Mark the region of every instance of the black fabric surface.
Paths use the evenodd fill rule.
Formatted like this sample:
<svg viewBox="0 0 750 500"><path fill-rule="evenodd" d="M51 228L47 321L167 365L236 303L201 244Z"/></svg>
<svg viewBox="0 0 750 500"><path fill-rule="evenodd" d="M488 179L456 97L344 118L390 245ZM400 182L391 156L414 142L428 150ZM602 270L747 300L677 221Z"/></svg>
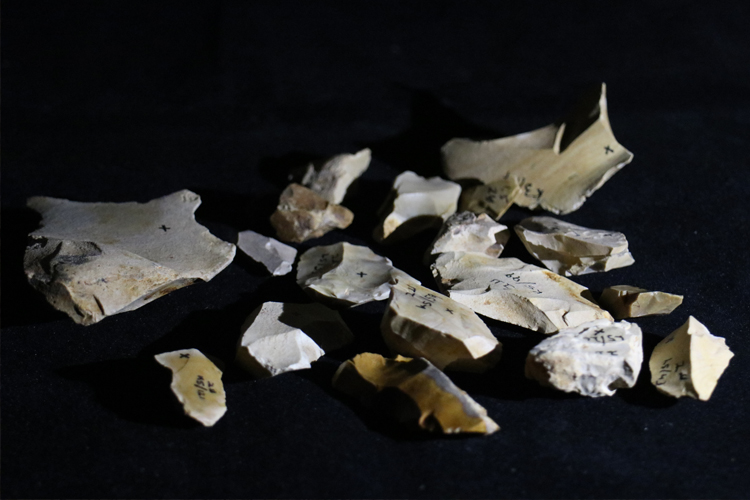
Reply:
<svg viewBox="0 0 750 500"><path fill-rule="evenodd" d="M750 103L750 10L746 2L471 2L12 2L2 4L2 496L8 498L391 497L748 498L749 481L750 279L748 275ZM219 237L234 243L238 231L249 229L272 235L268 218L293 166L370 146L373 163L343 204L356 213L352 227L297 246L302 249L343 240L369 246L430 287L435 283L420 259L434 231L386 248L372 242L375 212L400 170L439 175L439 147L451 137L499 137L538 128L560 118L583 90L606 81L611 124L618 141L636 157L577 211L561 218L581 225L625 232L637 263L630 267L575 279L597 293L608 285L627 284L685 295L684 304L671 315L640 319L646 360L657 342L693 315L729 344L735 355L709 402L671 399L656 392L645 364L636 387L607 398L589 399L544 389L523 376L524 355L545 336L488 320L491 330L504 344L503 361L485 375L451 374L451 378L484 406L503 429L490 437L455 438L407 433L331 389L330 378L340 362L361 351L388 353L378 331L385 303L371 303L342 313L358 339L353 346L327 355L308 370L256 381L230 364L243 319L263 301L309 301L291 275L273 278L243 254L212 281L180 289L138 310L84 328L51 307L25 280L21 263L27 235L38 226L39 216L24 207L28 196L45 195L83 201L146 201L187 187L203 197L196 219ZM151 361L153 354L191 346L223 359L229 412L214 428L204 428L183 416L168 390L169 374ZM504 255L534 262L515 237ZM501 221L510 226L531 213L515 207Z"/></svg>

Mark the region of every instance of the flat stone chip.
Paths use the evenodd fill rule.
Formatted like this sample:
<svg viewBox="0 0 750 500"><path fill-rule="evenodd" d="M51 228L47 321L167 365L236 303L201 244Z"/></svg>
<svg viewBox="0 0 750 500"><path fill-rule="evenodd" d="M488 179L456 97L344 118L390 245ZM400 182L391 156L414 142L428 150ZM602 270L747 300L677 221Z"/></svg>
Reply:
<svg viewBox="0 0 750 500"><path fill-rule="evenodd" d="M654 315L666 315L675 310L683 301L683 296L657 291L649 291L645 289L624 285L617 285L604 289L598 301L601 306L612 314L615 319L633 318Z"/></svg>
<svg viewBox="0 0 750 500"><path fill-rule="evenodd" d="M276 210L271 216L270 221L277 233L277 237L283 241L299 243L322 236L335 229L344 229L352 223L354 216L352 212L343 206L330 203L317 193L299 184L292 183L282 193Z"/></svg>
<svg viewBox="0 0 750 500"><path fill-rule="evenodd" d="M159 354L155 356L157 362L172 371L171 389L184 408L185 414L196 420L205 426L212 426L227 412L226 397L222 381L222 371L210 360L197 349L184 349L176 351Z"/></svg>
<svg viewBox="0 0 750 500"><path fill-rule="evenodd" d="M394 267L388 258L379 256L367 247L341 242L331 245L314 247L301 254L297 268L297 283L316 298L332 305L351 307L369 302L388 299L390 291L390 281L395 278L419 284L418 281Z"/></svg>
<svg viewBox="0 0 750 500"><path fill-rule="evenodd" d="M32 240L24 256L25 273L31 285L42 293L55 308L68 314L77 324L90 325L112 315L134 310L166 294L199 280L208 281L230 264L235 254L235 246L215 237L204 227L196 222L193 214L201 202L199 195L187 190L183 190L145 203L86 203L46 197L33 197L28 200L28 206L42 215L41 227L29 235Z"/></svg>
<svg viewBox="0 0 750 500"><path fill-rule="evenodd" d="M375 230L373 236L377 242L394 242L411 236L430 227L438 226L456 211L461 189L460 185L437 177L425 178L418 175L411 171L406 171L396 177L390 193L380 210L382 222Z"/></svg>
<svg viewBox="0 0 750 500"><path fill-rule="evenodd" d="M486 184L470 187L463 190L460 200L459 211L468 211L478 214L485 214L497 221L513 204L515 198L520 194L520 187L515 178L508 177Z"/></svg>
<svg viewBox="0 0 750 500"><path fill-rule="evenodd" d="M591 397L612 396L618 388L634 387L640 372L643 359L642 332L638 326L624 321L616 323L606 320L596 320L576 327L562 330L557 334L544 340L530 351L527 357L525 371L527 378L535 379L543 385L552 387L565 392L572 392Z"/></svg>
<svg viewBox="0 0 750 500"><path fill-rule="evenodd" d="M277 276L285 275L292 271L292 267L297 254L297 250L274 239L260 234L250 230L239 232L237 246L246 254L254 260L264 265L272 275Z"/></svg>
<svg viewBox="0 0 750 500"><path fill-rule="evenodd" d="M734 355L727 346L724 338L712 335L704 325L690 315L686 323L666 337L655 347L649 362L652 382L661 393L677 398L686 396L705 401L709 400L720 378Z"/></svg>
<svg viewBox="0 0 750 500"><path fill-rule="evenodd" d="M524 219L514 229L528 251L549 269L561 275L572 276L606 271L632 265L634 260L628 249L628 243L624 234L610 231L591 229L565 222L555 218L542 216Z"/></svg>
<svg viewBox="0 0 750 500"><path fill-rule="evenodd" d="M366 148L354 154L342 154L332 157L319 167L310 164L302 180L302 184L314 191L331 203L339 204L343 201L349 186L367 170L371 159L371 151Z"/></svg>
<svg viewBox="0 0 750 500"><path fill-rule="evenodd" d="M320 304L300 304L273 302L266 302L256 309L246 320L238 343L236 361L239 365L259 378L274 376L286 372L310 368L312 362L316 361L327 351L332 351L352 342L355 338L338 313Z"/></svg>
<svg viewBox="0 0 750 500"><path fill-rule="evenodd" d="M594 303L587 288L549 271L513 258L492 258L487 255L460 253L443 253L431 267L440 288L454 300L465 305L481 315L544 333L555 333L561 329L574 327L598 319L613 320L612 316Z"/></svg>
<svg viewBox="0 0 750 500"><path fill-rule="evenodd" d="M466 393L453 384L451 380L431 363L423 358L412 359L399 356L394 359L387 359L377 354L363 353L341 364L333 378L333 387L357 398L365 405L390 416L403 424L414 424L428 431L447 434L468 433L491 434L499 430L499 426L487 416L487 412Z"/></svg>
<svg viewBox="0 0 750 500"><path fill-rule="evenodd" d="M391 287L390 299L381 324L381 332L386 343L393 352L412 357L423 357L432 363L439 369L450 369L474 372L483 372L495 365L500 358L502 346L479 317L469 308L445 296L424 287L411 283L398 282Z"/></svg>
<svg viewBox="0 0 750 500"><path fill-rule="evenodd" d="M565 214L576 210L615 173L632 161L633 155L617 142L612 132L607 113L606 87L603 83L600 88L581 100L572 115L560 123L517 135L488 141L475 141L457 138L451 139L441 149L445 173L449 179L477 179L487 184L503 179L514 178L521 188L513 201L518 205L534 209L538 207L557 214Z"/></svg>
<svg viewBox="0 0 750 500"><path fill-rule="evenodd" d="M447 219L428 252L430 256L436 255L447 252L473 252L487 255L491 257L498 257L503 250L510 236L507 226L495 222L485 214L478 215L467 211L454 214Z"/></svg>

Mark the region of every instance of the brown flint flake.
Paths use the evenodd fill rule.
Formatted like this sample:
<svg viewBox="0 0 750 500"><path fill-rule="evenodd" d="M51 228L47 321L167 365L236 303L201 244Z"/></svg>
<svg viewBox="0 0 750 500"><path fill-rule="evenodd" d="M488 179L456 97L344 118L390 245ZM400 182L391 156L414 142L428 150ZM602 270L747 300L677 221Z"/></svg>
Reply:
<svg viewBox="0 0 750 500"><path fill-rule="evenodd" d="M343 229L349 226L353 220L353 213L343 206L330 203L317 193L299 184L290 184L281 194L276 212L271 217L271 223L276 231L278 238L284 241L299 243L311 239L320 237L334 229Z"/></svg>

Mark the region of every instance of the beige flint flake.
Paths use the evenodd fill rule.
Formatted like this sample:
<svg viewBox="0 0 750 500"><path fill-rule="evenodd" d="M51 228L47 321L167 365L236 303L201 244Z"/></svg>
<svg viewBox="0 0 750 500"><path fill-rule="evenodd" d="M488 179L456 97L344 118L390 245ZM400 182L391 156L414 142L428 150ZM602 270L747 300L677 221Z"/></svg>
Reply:
<svg viewBox="0 0 750 500"><path fill-rule="evenodd" d="M617 285L604 289L598 301L601 306L612 314L615 319L633 318L654 315L666 315L675 310L683 301L683 296L657 291L649 291L645 289L624 285Z"/></svg>
<svg viewBox="0 0 750 500"><path fill-rule="evenodd" d="M632 265L634 260L628 249L627 238L621 233L587 228L549 217L540 216L525 219L515 226L515 231L529 252L549 269L561 275L572 276L606 271Z"/></svg>
<svg viewBox="0 0 750 500"><path fill-rule="evenodd" d="M227 411L225 393L221 378L223 372L210 360L197 349L184 349L176 351L159 354L155 356L157 362L172 371L171 389L184 408L185 414L196 420L205 426L213 426Z"/></svg>
<svg viewBox="0 0 750 500"><path fill-rule="evenodd" d="M352 223L354 217L351 211L340 205L330 203L315 192L299 184L292 183L282 192L277 209L272 215L270 221L277 233L277 237L283 241L299 243L311 239L320 237L334 229L344 229Z"/></svg>
<svg viewBox="0 0 750 500"><path fill-rule="evenodd" d="M236 360L238 364L258 377L268 377L291 371L310 368L312 362L320 358L325 352L337 349L353 341L354 337L338 313L320 304L298 304L274 302L266 302L259 307L246 319L238 345Z"/></svg>
<svg viewBox="0 0 750 500"><path fill-rule="evenodd" d="M418 175L411 171L406 171L395 178L390 194L381 208L382 222L375 230L373 235L377 242L391 242L408 237L432 226L439 225L456 211L458 201L461 191L460 185L437 177L425 178Z"/></svg>
<svg viewBox="0 0 750 500"><path fill-rule="evenodd" d="M501 253L510 236L507 226L495 222L485 214L477 215L470 212L461 212L453 215L447 219L429 250L429 255L435 255L447 252L474 252L484 254L493 257L498 257Z"/></svg>
<svg viewBox="0 0 750 500"><path fill-rule="evenodd" d="M565 392L573 392L591 397L612 396L617 388L627 388L635 386L643 362L642 332L638 326L624 321L616 323L606 320L597 320L564 330L544 340L530 351L527 357L525 371L527 378L535 379L543 385L552 387Z"/></svg>
<svg viewBox="0 0 750 500"><path fill-rule="evenodd" d="M734 355L722 337L713 336L704 325L690 315L686 323L662 340L654 349L649 362L651 381L661 393L677 398L685 396L705 401L710 398L720 378Z"/></svg>
<svg viewBox="0 0 750 500"><path fill-rule="evenodd" d="M455 138L447 142L442 148L444 171L449 179L477 179L487 184L503 179L515 178L521 189L513 200L518 205L534 209L539 207L557 214L566 214L579 208L591 194L601 187L609 178L632 160L633 155L616 141L611 129L607 112L606 88L603 83L598 91L583 98L572 115L559 124L553 124L533 131L499 139L478 142L466 139Z"/></svg>
<svg viewBox="0 0 750 500"><path fill-rule="evenodd" d="M475 372L483 372L495 365L500 358L502 346L492 334L487 326L471 309L427 288L411 283L398 282L391 287L390 300L381 324L381 332L386 343L393 352L412 357L422 357L428 360L441 370L448 369Z"/></svg>
<svg viewBox="0 0 750 500"><path fill-rule="evenodd" d="M319 167L310 164L302 180L302 184L314 191L331 203L340 204L343 200L349 186L367 170L371 159L371 151L366 148L354 154L343 154L332 157Z"/></svg>
<svg viewBox="0 0 750 500"><path fill-rule="evenodd" d="M27 248L24 258L25 273L31 285L42 293L54 307L68 314L77 324L90 325L112 315L133 310L197 280L208 281L230 264L235 254L235 246L215 237L204 227L196 222L193 215L200 203L200 197L191 191L183 190L145 203L86 203L46 197L33 197L28 200L28 206L42 215L41 227L29 235L33 241Z"/></svg>
<svg viewBox="0 0 750 500"><path fill-rule="evenodd" d="M389 283L393 278L418 284L419 282L393 266L389 259L376 254L367 247L354 245L344 242L331 245L314 247L301 254L297 269L297 283L316 298L332 305L345 306L355 306L369 302L388 299L390 291Z"/></svg>
<svg viewBox="0 0 750 500"><path fill-rule="evenodd" d="M588 289L549 271L513 258L494 258L482 255L457 252L441 254L431 268L440 288L456 301L462 303L481 315L544 333L554 333L561 329L574 327L598 319L613 320L609 313L601 309L591 300Z"/></svg>
<svg viewBox="0 0 750 500"><path fill-rule="evenodd" d="M515 178L508 177L486 184L465 188L462 193L460 200L459 211L469 211L478 214L486 214L495 220L497 220L509 209L520 192L520 188Z"/></svg>
<svg viewBox="0 0 750 500"><path fill-rule="evenodd" d="M388 359L374 353L363 353L341 364L333 378L333 386L343 392L356 397L365 405L387 414L404 424L416 424L422 429L446 434L467 433L491 434L499 430L499 426L487 416L487 412L466 393L460 389L442 372L424 358L411 359L398 356L394 359Z"/></svg>
<svg viewBox="0 0 750 500"><path fill-rule="evenodd" d="M272 238L264 236L251 230L247 230L239 233L237 246L246 254L254 260L262 264L275 276L285 275L291 272L292 268L297 252L295 248L284 244Z"/></svg>

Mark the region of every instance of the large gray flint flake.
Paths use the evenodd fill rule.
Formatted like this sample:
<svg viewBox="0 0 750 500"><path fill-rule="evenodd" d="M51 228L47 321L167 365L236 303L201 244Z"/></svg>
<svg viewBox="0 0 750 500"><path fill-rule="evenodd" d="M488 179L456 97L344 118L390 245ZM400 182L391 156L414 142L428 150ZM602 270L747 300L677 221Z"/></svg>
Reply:
<svg viewBox="0 0 750 500"><path fill-rule="evenodd" d="M41 227L29 235L33 239L25 251L24 262L25 273L31 285L42 293L54 307L66 313L78 324L89 325L115 314L134 310L170 292L200 280L208 281L230 264L235 254L235 246L212 236L207 229L196 222L193 215L200 203L200 197L191 191L184 190L144 203L86 203L46 197L33 197L28 200L28 206L42 215Z"/></svg>

